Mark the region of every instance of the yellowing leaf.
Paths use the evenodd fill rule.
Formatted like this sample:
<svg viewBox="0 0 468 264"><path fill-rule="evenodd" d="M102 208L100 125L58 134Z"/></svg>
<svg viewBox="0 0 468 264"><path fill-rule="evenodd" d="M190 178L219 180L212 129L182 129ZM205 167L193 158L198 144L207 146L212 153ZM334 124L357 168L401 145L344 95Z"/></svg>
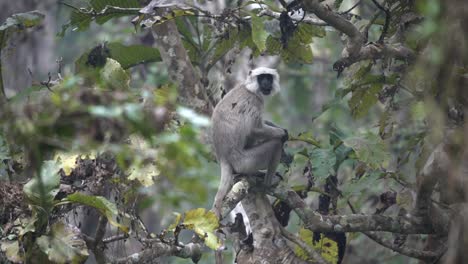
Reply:
<svg viewBox="0 0 468 264"><path fill-rule="evenodd" d="M8 260L9 260L15 263L18 263L23 261L23 259L20 253L21 253L19 250L19 246L18 241L2 241L1 244L1 249L5 254Z"/></svg>
<svg viewBox="0 0 468 264"><path fill-rule="evenodd" d="M180 213L174 212L174 214L176 217L176 218L173 223L169 226L168 226L167 230L172 231L174 231L177 226L180 223L182 216Z"/></svg>
<svg viewBox="0 0 468 264"><path fill-rule="evenodd" d="M205 244L212 249L216 250L220 248L222 245L215 233L219 226L219 221L217 217L214 212L208 211L203 208L198 208L186 212L184 220L182 224L188 229L193 230L200 238L204 239Z"/></svg>
<svg viewBox="0 0 468 264"><path fill-rule="evenodd" d="M130 174L128 177L129 180L138 180L143 186L148 187L154 184L154 177L159 175L160 173L156 166L153 164L135 164L135 163L129 168Z"/></svg>
<svg viewBox="0 0 468 264"><path fill-rule="evenodd" d="M57 152L54 157L54 161L55 160L61 165L59 165L67 176L69 176L72 171L76 167L77 163L77 159L81 157L82 155L77 153L71 152L70 153L66 152ZM94 159L96 155L92 154L89 154L91 155L86 155L86 158L90 159Z"/></svg>
<svg viewBox="0 0 468 264"><path fill-rule="evenodd" d="M321 232L319 241L315 241L313 237L314 233L309 229L301 228L299 232L300 237L308 246L312 247L315 251L321 255L323 259L329 263L338 263L338 244L333 240L325 236ZM298 245L295 249L296 255L300 258L307 261L313 261L307 253L301 248Z"/></svg>
<svg viewBox="0 0 468 264"><path fill-rule="evenodd" d="M129 88L130 80L130 76L128 72L124 70L119 62L113 59L107 58L107 62L101 71L101 77L104 82L108 85L108 88L118 90L125 90Z"/></svg>

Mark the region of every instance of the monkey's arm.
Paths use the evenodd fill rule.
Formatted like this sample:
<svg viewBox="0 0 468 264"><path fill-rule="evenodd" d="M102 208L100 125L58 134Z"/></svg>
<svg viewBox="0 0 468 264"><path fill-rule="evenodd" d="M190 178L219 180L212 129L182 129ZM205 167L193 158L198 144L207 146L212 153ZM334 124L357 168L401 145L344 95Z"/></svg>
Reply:
<svg viewBox="0 0 468 264"><path fill-rule="evenodd" d="M264 120L264 125L270 126L272 127L281 128L272 122L267 120L266 120Z"/></svg>
<svg viewBox="0 0 468 264"><path fill-rule="evenodd" d="M279 139L283 138L287 134L286 130L278 127L272 126L265 124L264 123L261 127L257 127L252 129L252 137L258 139L268 140L275 139Z"/></svg>

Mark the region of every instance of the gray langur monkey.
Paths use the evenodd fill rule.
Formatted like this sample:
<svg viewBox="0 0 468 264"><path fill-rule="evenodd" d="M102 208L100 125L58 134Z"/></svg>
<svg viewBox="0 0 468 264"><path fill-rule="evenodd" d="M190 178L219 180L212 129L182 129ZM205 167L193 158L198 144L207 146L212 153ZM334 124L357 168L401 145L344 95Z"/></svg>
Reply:
<svg viewBox="0 0 468 264"><path fill-rule="evenodd" d="M263 122L264 102L265 98L279 91L279 75L275 69L260 67L249 72L249 75L244 83L230 91L215 107L212 117L212 130L213 142L216 156L221 168L221 179L213 207L215 213L220 217L223 200L233 185L234 174L251 174L263 169L267 170L264 181L266 186L270 185L281 157L283 144L288 138L287 130L275 126L268 122Z"/></svg>

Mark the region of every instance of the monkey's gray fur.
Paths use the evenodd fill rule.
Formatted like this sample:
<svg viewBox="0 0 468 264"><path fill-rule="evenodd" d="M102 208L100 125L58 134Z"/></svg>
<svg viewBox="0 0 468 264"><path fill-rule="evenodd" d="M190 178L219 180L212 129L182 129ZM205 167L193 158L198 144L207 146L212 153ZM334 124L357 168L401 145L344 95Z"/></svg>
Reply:
<svg viewBox="0 0 468 264"><path fill-rule="evenodd" d="M264 102L265 97L269 96L279 91L279 75L275 69L261 67L251 71L246 81L241 85L230 91L215 107L212 117L212 133L215 152L221 168L221 181L215 199L213 207L216 214L220 217L222 203L233 183L233 177L234 173L243 174L250 174L266 168L265 185L270 185L281 157L283 141L287 135L287 130L266 124L263 120ZM265 93L259 86L258 75L271 75L273 79L271 92Z"/></svg>

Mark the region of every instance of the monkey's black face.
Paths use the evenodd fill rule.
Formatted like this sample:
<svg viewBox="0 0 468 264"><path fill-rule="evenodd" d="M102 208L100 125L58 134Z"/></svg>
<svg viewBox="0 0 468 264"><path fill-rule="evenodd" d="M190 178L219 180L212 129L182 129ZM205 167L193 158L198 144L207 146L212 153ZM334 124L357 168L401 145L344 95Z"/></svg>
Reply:
<svg viewBox="0 0 468 264"><path fill-rule="evenodd" d="M257 76L258 85L260 90L264 95L270 95L273 89L273 75L269 74L261 74Z"/></svg>

